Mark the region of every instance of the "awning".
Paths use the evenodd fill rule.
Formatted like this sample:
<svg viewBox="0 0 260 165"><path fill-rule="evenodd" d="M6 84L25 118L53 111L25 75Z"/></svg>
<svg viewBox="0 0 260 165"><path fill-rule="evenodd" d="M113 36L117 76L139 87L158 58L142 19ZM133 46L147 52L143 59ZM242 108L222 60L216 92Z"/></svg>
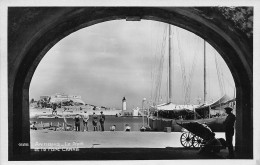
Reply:
<svg viewBox="0 0 260 165"><path fill-rule="evenodd" d="M224 96L214 102L210 104L204 104L196 108L196 110L206 109L210 109L209 108L213 110L216 109L221 106L224 107L230 102L235 101L235 99L231 99L230 97L225 94Z"/></svg>
<svg viewBox="0 0 260 165"><path fill-rule="evenodd" d="M156 107L157 110L168 111L175 111L188 110L192 111L197 107L199 106L197 105L184 105L174 104L170 102L171 103L166 103L158 105Z"/></svg>

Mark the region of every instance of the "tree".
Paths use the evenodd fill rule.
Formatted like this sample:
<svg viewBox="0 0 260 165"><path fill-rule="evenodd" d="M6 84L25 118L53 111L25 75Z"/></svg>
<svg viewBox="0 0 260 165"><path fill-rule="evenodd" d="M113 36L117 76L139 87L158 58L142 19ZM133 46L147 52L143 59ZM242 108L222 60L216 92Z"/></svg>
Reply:
<svg viewBox="0 0 260 165"><path fill-rule="evenodd" d="M237 28L244 32L245 32L248 37L248 38L252 38L253 34L253 7L219 7L217 8L226 19L233 21L236 27Z"/></svg>

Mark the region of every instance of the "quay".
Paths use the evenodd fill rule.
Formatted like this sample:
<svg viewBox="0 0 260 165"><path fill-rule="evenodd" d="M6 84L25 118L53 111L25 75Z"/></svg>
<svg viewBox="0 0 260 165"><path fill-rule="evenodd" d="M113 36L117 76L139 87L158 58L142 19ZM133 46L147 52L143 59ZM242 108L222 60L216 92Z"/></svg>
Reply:
<svg viewBox="0 0 260 165"><path fill-rule="evenodd" d="M120 131L112 132L108 131L102 132L86 132L64 131L36 130L31 130L31 155L30 159L35 157L38 160L75 160L79 159L86 160L159 160L204 159L225 159L228 153L228 149L221 150L220 153L214 154L198 154L198 148L183 148L180 141L181 132L126 132ZM57 145L61 145L66 147L68 152L57 150ZM216 138L224 138L224 133L216 133ZM52 144L56 144L56 150L49 150ZM46 148L45 152L37 150L37 148ZM71 148L78 148L78 150L74 150ZM42 146L38 147L40 143Z"/></svg>

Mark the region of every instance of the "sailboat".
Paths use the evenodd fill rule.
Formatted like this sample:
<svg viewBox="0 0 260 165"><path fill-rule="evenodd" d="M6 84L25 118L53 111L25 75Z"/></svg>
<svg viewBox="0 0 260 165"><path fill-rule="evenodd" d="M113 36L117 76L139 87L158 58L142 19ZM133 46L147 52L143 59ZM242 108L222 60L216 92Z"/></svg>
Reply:
<svg viewBox="0 0 260 165"><path fill-rule="evenodd" d="M149 108L149 112L152 114L148 114L148 127L156 131L162 131L168 128L171 128L171 131L178 132L182 131L182 128L176 123L189 122L198 122L207 124L211 128L213 132L223 132L224 130L223 123L226 117L225 115L216 116L212 117L210 113L216 111L216 109L222 109L226 106L231 106L229 105L235 106L235 99L231 99L226 95L224 95L219 99L212 103L208 104L206 102L206 66L205 68L206 62L206 43L204 39L204 100L202 104L193 105L189 104L182 104L184 105L176 104L172 103L172 75L171 60L172 56L171 51L172 40L171 33L171 25L169 25L169 49L168 78L168 96L167 103L158 104L154 105Z"/></svg>

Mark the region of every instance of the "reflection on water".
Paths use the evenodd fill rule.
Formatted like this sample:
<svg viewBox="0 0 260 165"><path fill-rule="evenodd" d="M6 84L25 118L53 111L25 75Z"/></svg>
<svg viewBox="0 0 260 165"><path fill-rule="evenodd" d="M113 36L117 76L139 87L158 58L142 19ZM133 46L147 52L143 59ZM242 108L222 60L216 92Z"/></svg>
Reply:
<svg viewBox="0 0 260 165"><path fill-rule="evenodd" d="M124 128L125 124L129 124L131 128L131 131L139 131L143 124L143 120L142 117L120 117L110 116L106 116L105 125L105 131L109 131L109 130L112 125L116 125L116 131L124 131ZM38 123L52 123L52 125L64 124L62 123L64 122L63 118L56 118L58 119L52 118L43 118L39 119L35 118L31 118L30 121L35 121ZM93 131L92 118L92 116L90 116L90 118L88 122L88 125L89 131ZM67 122L70 124L74 125L74 119L72 118L67 118ZM147 120L148 119L144 118L145 126L147 125ZM83 127L82 118L81 120L81 128Z"/></svg>

